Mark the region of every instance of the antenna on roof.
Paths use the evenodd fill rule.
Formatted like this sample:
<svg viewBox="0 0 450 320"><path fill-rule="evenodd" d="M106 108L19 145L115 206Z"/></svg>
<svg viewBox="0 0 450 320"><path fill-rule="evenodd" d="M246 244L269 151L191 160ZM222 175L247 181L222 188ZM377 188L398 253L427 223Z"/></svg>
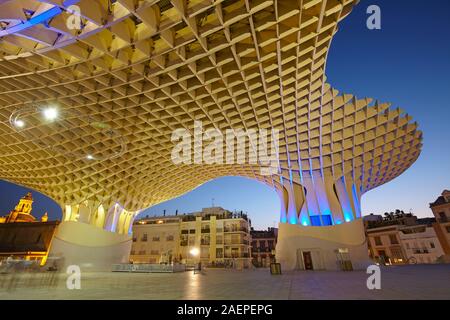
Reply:
<svg viewBox="0 0 450 320"><path fill-rule="evenodd" d="M216 199L212 198L212 207L214 207L214 200Z"/></svg>

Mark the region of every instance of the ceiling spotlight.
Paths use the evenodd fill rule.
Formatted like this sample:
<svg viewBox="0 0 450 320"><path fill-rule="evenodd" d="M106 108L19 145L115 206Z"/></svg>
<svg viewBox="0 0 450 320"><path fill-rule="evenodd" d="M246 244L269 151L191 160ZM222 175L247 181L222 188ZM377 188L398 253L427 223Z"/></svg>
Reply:
<svg viewBox="0 0 450 320"><path fill-rule="evenodd" d="M92 155L88 154L86 157L86 159L90 160L94 160L94 157Z"/></svg>
<svg viewBox="0 0 450 320"><path fill-rule="evenodd" d="M16 120L14 123L15 126L19 128L21 128L25 126L25 122L22 120Z"/></svg>
<svg viewBox="0 0 450 320"><path fill-rule="evenodd" d="M44 109L43 112L44 117L48 120L55 120L57 118L58 114L58 112L56 108L46 108L48 109Z"/></svg>

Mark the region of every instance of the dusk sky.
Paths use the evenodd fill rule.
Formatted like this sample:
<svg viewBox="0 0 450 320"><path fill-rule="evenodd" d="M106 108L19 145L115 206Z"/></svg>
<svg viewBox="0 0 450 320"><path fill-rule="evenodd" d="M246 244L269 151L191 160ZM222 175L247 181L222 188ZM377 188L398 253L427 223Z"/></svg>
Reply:
<svg viewBox="0 0 450 320"><path fill-rule="evenodd" d="M409 210L421 217L432 216L429 204L437 198L444 189L450 189L450 49L450 42L447 34L450 29L450 2L446 0L419 1L401 0L362 1L340 25L340 30L334 38L328 58L327 70L328 82L342 93L354 94L359 98L370 97L403 109L419 123L419 129L424 132L423 150L417 162L398 178L365 194L362 198L362 214L381 213L398 209ZM211 205L214 197L214 204L230 210L242 210L250 215L254 228L265 228L279 222L279 200L274 190L260 183L243 178L227 177L209 182L183 196L145 210L142 215L161 214L165 208L168 213L197 211ZM0 215L7 214L28 190L0 180ZM33 212L38 218L47 210L51 219L61 219L61 209L52 201L37 192L33 192L35 200ZM373 4L381 6L382 30L370 30L366 29L367 7Z"/></svg>

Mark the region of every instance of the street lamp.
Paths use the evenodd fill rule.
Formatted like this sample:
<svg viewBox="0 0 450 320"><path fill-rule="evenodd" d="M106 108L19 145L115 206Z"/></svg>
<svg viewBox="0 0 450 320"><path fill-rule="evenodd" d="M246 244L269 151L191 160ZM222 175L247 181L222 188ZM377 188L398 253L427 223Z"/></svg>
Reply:
<svg viewBox="0 0 450 320"><path fill-rule="evenodd" d="M194 257L198 256L199 254L199 249L195 247L190 250L190 254Z"/></svg>
<svg viewBox="0 0 450 320"><path fill-rule="evenodd" d="M199 249L195 247L191 249L190 252L190 253L193 258L194 261L194 259L197 260L194 258L198 256L200 251L199 250ZM195 266L194 265L194 275L196 272ZM199 267L200 269L200 265L199 263Z"/></svg>

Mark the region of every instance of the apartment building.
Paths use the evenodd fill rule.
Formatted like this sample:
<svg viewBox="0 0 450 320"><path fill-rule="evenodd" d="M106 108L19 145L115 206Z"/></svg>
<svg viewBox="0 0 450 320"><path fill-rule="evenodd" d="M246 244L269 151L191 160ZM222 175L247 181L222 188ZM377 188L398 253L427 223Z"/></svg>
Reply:
<svg viewBox="0 0 450 320"><path fill-rule="evenodd" d="M372 259L383 264L431 263L439 262L444 253L437 235L433 227L435 219L429 218L419 219L410 213L397 212L389 214L382 218L375 219L373 215L365 222L369 251Z"/></svg>
<svg viewBox="0 0 450 320"><path fill-rule="evenodd" d="M259 267L269 267L271 262L275 260L275 248L276 246L278 229L276 228L269 227L268 230L251 230L252 244L252 262L254 266Z"/></svg>
<svg viewBox="0 0 450 320"><path fill-rule="evenodd" d="M176 262L190 264L201 262L205 265L238 268L249 268L251 259L250 250L251 237L250 232L251 222L247 215L240 212L231 212L220 207L202 208L202 211L188 214L146 218L136 221L133 226L133 241L130 259L133 263L169 263Z"/></svg>
<svg viewBox="0 0 450 320"><path fill-rule="evenodd" d="M181 217L176 216L172 217L162 217L158 217L139 220L133 224L133 241L129 259L134 263L148 263L152 264L159 263L173 263L180 262L181 260L178 253L180 234L180 225L182 221Z"/></svg>
<svg viewBox="0 0 450 320"><path fill-rule="evenodd" d="M439 262L439 260L444 254L441 244L433 227L434 219L419 219L419 225L415 226L410 226L401 228L399 234L400 242L402 243L406 257L414 263L434 263Z"/></svg>
<svg viewBox="0 0 450 320"><path fill-rule="evenodd" d="M441 243L442 247L444 251L444 255L443 260L448 263L450 263L450 190L444 190L440 196L432 203L430 203L430 207L436 219L436 223L434 226L435 231Z"/></svg>

